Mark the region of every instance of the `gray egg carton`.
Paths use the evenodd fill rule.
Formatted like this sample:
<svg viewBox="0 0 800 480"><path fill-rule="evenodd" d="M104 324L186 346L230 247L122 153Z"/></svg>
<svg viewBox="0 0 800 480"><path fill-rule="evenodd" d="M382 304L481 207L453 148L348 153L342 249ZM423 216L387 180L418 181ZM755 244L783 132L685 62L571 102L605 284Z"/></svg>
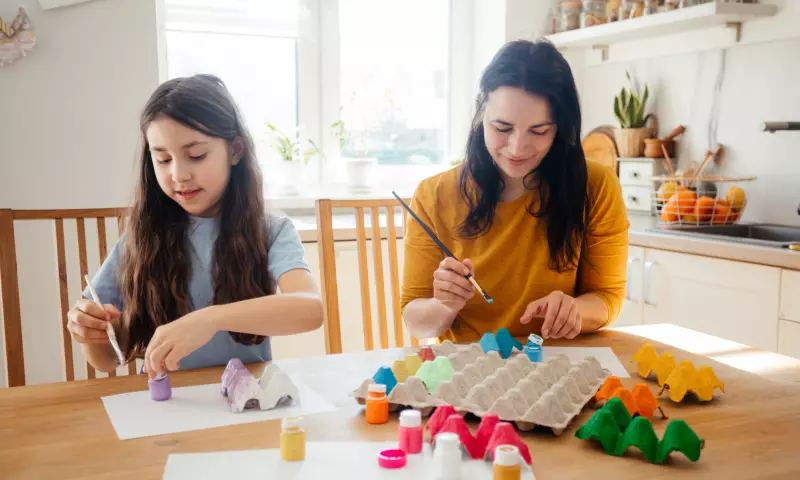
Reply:
<svg viewBox="0 0 800 480"><path fill-rule="evenodd" d="M447 341L432 348L437 356L445 355L450 359L454 372L452 379L442 382L429 394L423 381L414 376L397 384L388 396L391 411L412 407L428 417L437 406L450 404L461 414L470 413L479 417L493 411L501 420L514 423L519 430L528 431L537 426L548 427L558 436L590 400L611 373L602 367L597 358L589 357L573 365L566 356L560 355L544 363L533 363L523 354L513 354L506 360L501 358L498 352L484 353L478 344L460 346ZM375 382L369 377L352 394L360 404L365 404L369 385Z"/></svg>

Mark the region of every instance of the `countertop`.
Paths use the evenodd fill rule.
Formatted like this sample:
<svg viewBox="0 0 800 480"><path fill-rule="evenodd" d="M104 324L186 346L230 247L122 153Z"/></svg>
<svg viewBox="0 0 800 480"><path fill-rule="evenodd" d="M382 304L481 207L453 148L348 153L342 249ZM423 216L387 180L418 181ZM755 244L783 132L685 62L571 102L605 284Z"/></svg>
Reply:
<svg viewBox="0 0 800 480"><path fill-rule="evenodd" d="M743 244L707 238L688 237L653 230L658 228L658 217L636 212L629 212L630 227L629 232L629 244L633 246L657 249L704 256L796 270L800 270L800 253L783 249ZM333 217L334 235L335 241L352 241L356 239L355 219L354 215L341 214ZM292 215L291 218L304 243L317 242L316 219L313 215ZM398 239L403 237L403 216L398 213L394 216ZM386 221L386 214L381 214L380 219L382 236L387 236ZM372 237L371 219L368 215L365 220L367 231L367 239Z"/></svg>

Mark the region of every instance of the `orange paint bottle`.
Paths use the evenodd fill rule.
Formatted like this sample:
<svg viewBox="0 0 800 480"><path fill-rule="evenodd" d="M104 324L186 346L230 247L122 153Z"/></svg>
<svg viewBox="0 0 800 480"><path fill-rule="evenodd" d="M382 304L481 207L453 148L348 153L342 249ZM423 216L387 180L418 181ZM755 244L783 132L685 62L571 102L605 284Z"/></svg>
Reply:
<svg viewBox="0 0 800 480"><path fill-rule="evenodd" d="M388 411L389 403L386 394L386 385L382 384L371 384L368 388L368 396L366 400L366 422L372 424L383 424L388 422Z"/></svg>
<svg viewBox="0 0 800 480"><path fill-rule="evenodd" d="M493 476L493 480L519 480L521 476L520 453L518 447L511 445L501 445L496 448L494 453Z"/></svg>

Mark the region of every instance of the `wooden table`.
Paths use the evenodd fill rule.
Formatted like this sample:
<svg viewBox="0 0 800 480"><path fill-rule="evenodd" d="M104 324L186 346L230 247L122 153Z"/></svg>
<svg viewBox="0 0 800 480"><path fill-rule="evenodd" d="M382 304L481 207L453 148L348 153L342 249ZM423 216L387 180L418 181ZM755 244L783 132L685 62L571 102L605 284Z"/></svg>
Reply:
<svg viewBox="0 0 800 480"><path fill-rule="evenodd" d="M706 443L699 462L691 463L681 454L673 454L668 465L647 464L638 450L632 449L623 457L608 456L598 447L573 437L573 433L594 411L588 407L559 438L544 432L522 434L531 450L537 479L593 478L635 479L656 478L759 478L800 478L800 383L774 380L748 373L697 355L656 343L657 350L670 349L678 360L689 359L700 365L712 365L727 391L709 404L674 404L664 395L662 403L670 418L683 418ZM118 440L100 399L104 396L148 388L142 375L13 388L0 391L0 478L95 479L106 478L143 480L161 478L168 454L227 450L277 448L279 440L279 421L271 421L122 441ZM338 407L338 411L306 417L308 441L372 440L387 441L396 439L396 416L385 426L366 425L361 408L346 394L379 366L401 356L400 350L381 351L282 361L278 363L292 375L302 378ZM571 345L610 346L633 374L636 365L627 361L646 339L619 331L607 331L574 340ZM173 373L173 387L219 382L221 368ZM666 421L654 420L659 438L666 426ZM623 379L624 385L632 387L640 378ZM800 367L795 367L793 380L800 379ZM259 373L262 365L250 365L252 371ZM653 380L650 385L655 392L659 391ZM781 378L789 378L784 371Z"/></svg>

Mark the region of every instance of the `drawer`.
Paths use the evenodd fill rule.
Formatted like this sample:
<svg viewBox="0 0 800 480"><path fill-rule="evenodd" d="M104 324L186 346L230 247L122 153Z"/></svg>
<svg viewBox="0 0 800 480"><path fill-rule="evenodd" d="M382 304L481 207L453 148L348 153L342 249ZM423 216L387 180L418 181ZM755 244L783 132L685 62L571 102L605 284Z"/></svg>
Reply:
<svg viewBox="0 0 800 480"><path fill-rule="evenodd" d="M619 167L619 177L621 185L634 185L652 187L653 183L652 179L654 175L654 165L650 162L620 162Z"/></svg>
<svg viewBox="0 0 800 480"><path fill-rule="evenodd" d="M788 356L800 359L800 323L796 323L788 320L779 320L778 345L778 353Z"/></svg>
<svg viewBox="0 0 800 480"><path fill-rule="evenodd" d="M786 270L782 270L781 281L780 303L779 314L782 319L792 320L796 322L800 322L800 295L797 294L800 292L800 271Z"/></svg>
<svg viewBox="0 0 800 480"><path fill-rule="evenodd" d="M626 207L630 210L653 212L652 189L650 186L645 187L635 186L622 186L622 193Z"/></svg>

